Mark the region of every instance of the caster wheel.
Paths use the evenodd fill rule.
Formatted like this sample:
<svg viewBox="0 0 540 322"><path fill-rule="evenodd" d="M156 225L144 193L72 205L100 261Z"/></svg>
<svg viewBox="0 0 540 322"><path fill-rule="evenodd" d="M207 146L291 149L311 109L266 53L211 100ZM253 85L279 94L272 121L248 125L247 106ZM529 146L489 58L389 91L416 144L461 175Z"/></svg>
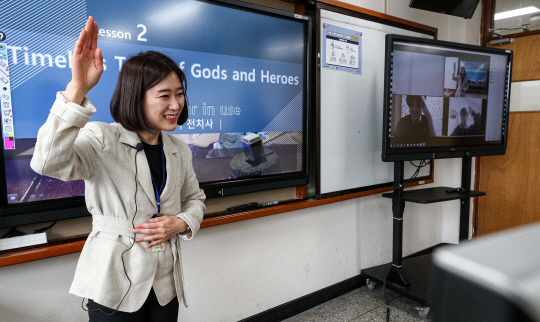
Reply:
<svg viewBox="0 0 540 322"><path fill-rule="evenodd" d="M366 279L366 285L369 291L370 289L370 291L374 290L377 284L369 279Z"/></svg>
<svg viewBox="0 0 540 322"><path fill-rule="evenodd" d="M430 309L430 307L415 307L418 312L419 316L423 318L426 318L428 316Z"/></svg>

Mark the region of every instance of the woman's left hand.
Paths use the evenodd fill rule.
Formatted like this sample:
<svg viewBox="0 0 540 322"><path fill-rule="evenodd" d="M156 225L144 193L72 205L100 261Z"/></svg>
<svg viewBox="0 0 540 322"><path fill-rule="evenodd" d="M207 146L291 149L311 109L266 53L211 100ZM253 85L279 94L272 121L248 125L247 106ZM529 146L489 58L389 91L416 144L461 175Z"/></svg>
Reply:
<svg viewBox="0 0 540 322"><path fill-rule="evenodd" d="M146 241L150 242L147 246L147 248L154 246L167 241L175 235L184 232L188 227L187 223L182 219L178 217L169 215L162 215L162 216L149 219L149 223L136 224L132 232L136 234L144 234L149 236L136 238L135 241L140 242Z"/></svg>

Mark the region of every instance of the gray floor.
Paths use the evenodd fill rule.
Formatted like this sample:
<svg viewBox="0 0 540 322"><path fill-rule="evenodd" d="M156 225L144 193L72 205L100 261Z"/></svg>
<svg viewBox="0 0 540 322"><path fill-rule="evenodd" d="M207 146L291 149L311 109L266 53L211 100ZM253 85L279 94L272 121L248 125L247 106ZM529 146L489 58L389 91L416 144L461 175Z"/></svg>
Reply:
<svg viewBox="0 0 540 322"><path fill-rule="evenodd" d="M285 320L287 322L348 321L358 322L367 321L386 321L386 306L383 294L382 287L378 286L371 291L365 286L353 291ZM424 322L429 321L429 315L424 318L420 317L418 310L415 308L420 306L415 302L390 291L387 291L387 296L390 301L390 321L419 321Z"/></svg>

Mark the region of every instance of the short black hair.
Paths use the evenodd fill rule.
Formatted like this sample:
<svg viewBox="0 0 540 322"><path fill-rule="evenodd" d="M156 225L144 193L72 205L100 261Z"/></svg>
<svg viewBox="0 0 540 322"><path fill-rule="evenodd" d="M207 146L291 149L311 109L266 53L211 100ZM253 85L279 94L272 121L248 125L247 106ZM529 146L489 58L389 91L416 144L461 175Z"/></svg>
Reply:
<svg viewBox="0 0 540 322"><path fill-rule="evenodd" d="M460 113L460 115L466 115L468 114L467 109L468 108L465 107L461 108Z"/></svg>
<svg viewBox="0 0 540 322"><path fill-rule="evenodd" d="M420 105L422 100L421 96L415 95L407 95L406 100L406 102L409 107L414 106Z"/></svg>
<svg viewBox="0 0 540 322"><path fill-rule="evenodd" d="M181 112L177 122L178 125L182 125L187 121L188 117L187 82L185 74L173 60L164 54L154 51L146 51L133 56L124 62L120 71L116 87L110 102L110 111L114 120L119 123L125 128L132 131L138 131L151 129L144 116L144 97L146 91L156 85L172 72L176 73L183 87L184 93L184 107Z"/></svg>

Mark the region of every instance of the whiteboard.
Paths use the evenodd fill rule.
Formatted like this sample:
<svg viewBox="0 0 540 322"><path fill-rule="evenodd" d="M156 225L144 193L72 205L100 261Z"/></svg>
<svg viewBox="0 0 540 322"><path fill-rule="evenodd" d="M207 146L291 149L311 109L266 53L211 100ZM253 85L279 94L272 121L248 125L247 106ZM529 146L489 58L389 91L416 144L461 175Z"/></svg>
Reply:
<svg viewBox="0 0 540 322"><path fill-rule="evenodd" d="M429 35L322 9L320 9L320 20L318 25L320 35L318 53L319 63L323 58L323 27L325 23L336 26L359 31L362 33L361 56L361 74L339 70L323 68L318 64L320 79L320 103L318 115L320 160L319 169L319 195L394 182L394 163L381 161L382 143L384 80L385 48L385 36L392 33L418 37L433 38ZM405 179L409 178L417 169L407 162L405 166ZM430 175L430 167L423 167L418 177Z"/></svg>

